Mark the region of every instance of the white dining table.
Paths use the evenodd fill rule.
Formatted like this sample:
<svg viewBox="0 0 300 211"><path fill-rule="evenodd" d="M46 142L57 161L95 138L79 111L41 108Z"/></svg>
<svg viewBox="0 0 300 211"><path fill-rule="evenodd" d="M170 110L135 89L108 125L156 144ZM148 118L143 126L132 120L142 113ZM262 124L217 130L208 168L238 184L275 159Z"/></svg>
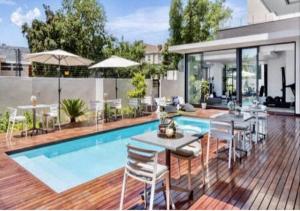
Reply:
<svg viewBox="0 0 300 211"><path fill-rule="evenodd" d="M40 131L42 133L44 133L48 131L41 128L37 128L36 123L36 111L39 109L46 109L50 108L50 105L44 104L38 104L36 105L25 105L17 106L18 109L23 111L32 110L32 113L33 127L31 128L27 131L31 136L34 135L38 135Z"/></svg>

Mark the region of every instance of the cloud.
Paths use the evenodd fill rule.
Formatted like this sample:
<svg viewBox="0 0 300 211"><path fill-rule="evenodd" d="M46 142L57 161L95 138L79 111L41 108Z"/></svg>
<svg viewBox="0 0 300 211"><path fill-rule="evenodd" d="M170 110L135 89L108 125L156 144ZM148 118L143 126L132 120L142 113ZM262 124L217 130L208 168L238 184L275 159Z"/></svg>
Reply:
<svg viewBox="0 0 300 211"><path fill-rule="evenodd" d="M31 23L33 19L40 17L41 13L39 9L37 8L35 8L26 12L23 13L22 9L19 7L17 10L12 13L10 18L11 22L15 24L20 27L25 23Z"/></svg>
<svg viewBox="0 0 300 211"><path fill-rule="evenodd" d="M2 18L0 18L0 24L2 22Z"/></svg>
<svg viewBox="0 0 300 211"><path fill-rule="evenodd" d="M14 5L17 3L12 0L0 0L0 4L9 5Z"/></svg>
<svg viewBox="0 0 300 211"><path fill-rule="evenodd" d="M146 41L151 40L151 37L158 36L160 33L165 35L168 30L169 26L169 6L161 6L159 7L150 7L140 8L128 15L114 18L108 22L107 26L107 30L119 37L123 36L131 41L136 40L140 40L146 38ZM160 42L162 41L155 38L155 40Z"/></svg>
<svg viewBox="0 0 300 211"><path fill-rule="evenodd" d="M232 11L232 15L231 19L226 22L228 23L225 23L225 26L232 27L236 26L245 25L247 22L247 7L244 6L244 7L238 5L233 1L226 1L225 4L225 6L230 8Z"/></svg>

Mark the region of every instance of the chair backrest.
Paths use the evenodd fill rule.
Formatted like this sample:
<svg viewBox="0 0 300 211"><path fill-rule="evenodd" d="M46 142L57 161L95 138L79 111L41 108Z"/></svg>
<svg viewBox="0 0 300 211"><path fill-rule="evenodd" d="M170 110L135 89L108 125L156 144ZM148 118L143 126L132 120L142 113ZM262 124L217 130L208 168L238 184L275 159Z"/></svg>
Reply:
<svg viewBox="0 0 300 211"><path fill-rule="evenodd" d="M131 108L132 107L137 108L139 105L139 99L137 98L130 98L128 104Z"/></svg>
<svg viewBox="0 0 300 211"><path fill-rule="evenodd" d="M128 154L126 168L125 166L127 173L128 173L136 177L139 177L152 179L156 176L158 159L158 152L156 151L144 149L130 145L127 145L127 152Z"/></svg>
<svg viewBox="0 0 300 211"><path fill-rule="evenodd" d="M9 119L9 121L14 121L17 115L17 109L16 108L8 107Z"/></svg>
<svg viewBox="0 0 300 211"><path fill-rule="evenodd" d="M166 102L166 98L164 97L160 97L162 98L155 98L155 101L158 106L165 106Z"/></svg>
<svg viewBox="0 0 300 211"><path fill-rule="evenodd" d="M50 113L58 115L58 104L51 104L50 107Z"/></svg>
<svg viewBox="0 0 300 211"><path fill-rule="evenodd" d="M152 101L152 97L150 96L145 96L143 100L143 102L144 104L152 106L153 102Z"/></svg>
<svg viewBox="0 0 300 211"><path fill-rule="evenodd" d="M112 101L113 108L114 107L117 109L121 109L122 107L122 99L116 99Z"/></svg>
<svg viewBox="0 0 300 211"><path fill-rule="evenodd" d="M220 140L232 140L233 136L233 127L234 129L233 123L229 123L216 121L210 121L210 130L209 134L211 138L212 137L216 138Z"/></svg>

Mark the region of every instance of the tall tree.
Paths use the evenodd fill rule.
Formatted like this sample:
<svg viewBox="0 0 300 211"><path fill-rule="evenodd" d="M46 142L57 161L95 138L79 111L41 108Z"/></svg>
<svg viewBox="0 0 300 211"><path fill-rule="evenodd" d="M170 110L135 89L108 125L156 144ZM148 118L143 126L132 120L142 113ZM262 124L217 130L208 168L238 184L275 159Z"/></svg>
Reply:
<svg viewBox="0 0 300 211"><path fill-rule="evenodd" d="M184 43L188 43L204 41L214 39L219 28L219 24L227 19L231 16L231 10L224 5L225 0L217 0L213 1L207 0L189 0L184 10L184 20L182 34Z"/></svg>
<svg viewBox="0 0 300 211"><path fill-rule="evenodd" d="M172 45L182 44L182 35L183 17L183 8L181 0L172 0L170 9L169 14L169 23L170 27L169 30L170 34L170 38L169 43Z"/></svg>
<svg viewBox="0 0 300 211"><path fill-rule="evenodd" d="M22 33L26 36L31 52L37 52L45 50L50 50L60 48L85 57L95 60L103 58L103 47L107 41L107 35L104 29L106 19L103 7L95 0L63 0L62 8L57 11L52 11L49 6L44 5L46 21L34 20L31 25L25 24L22 27Z"/></svg>

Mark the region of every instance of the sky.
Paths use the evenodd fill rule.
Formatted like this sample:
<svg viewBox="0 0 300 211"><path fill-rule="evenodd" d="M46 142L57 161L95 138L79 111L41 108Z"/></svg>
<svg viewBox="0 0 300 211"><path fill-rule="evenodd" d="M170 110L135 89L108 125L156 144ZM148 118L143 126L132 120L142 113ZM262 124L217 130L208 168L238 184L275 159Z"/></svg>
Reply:
<svg viewBox="0 0 300 211"><path fill-rule="evenodd" d="M165 42L168 37L168 30L169 26L168 21L168 17L171 0L99 0L105 10L107 18L106 29L108 32L119 38L123 37L126 41L142 40L146 43L155 44L160 44ZM8 45L27 47L27 42L21 31L21 25L26 22L29 23L36 18L43 20L44 16L43 4L49 5L54 10L59 9L62 0L0 0L0 43L4 43ZM230 22L231 25L237 25L246 19L247 11L247 5L246 0L227 0L225 4L233 10L232 19Z"/></svg>

